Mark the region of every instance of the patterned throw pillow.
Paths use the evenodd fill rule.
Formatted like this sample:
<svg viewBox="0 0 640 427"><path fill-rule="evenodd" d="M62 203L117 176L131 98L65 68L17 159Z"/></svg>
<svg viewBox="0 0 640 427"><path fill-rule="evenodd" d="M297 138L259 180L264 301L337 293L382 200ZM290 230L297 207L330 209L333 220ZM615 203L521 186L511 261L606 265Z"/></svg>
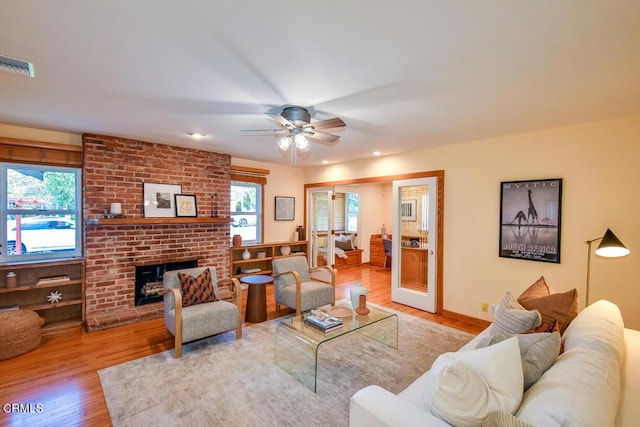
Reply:
<svg viewBox="0 0 640 427"><path fill-rule="evenodd" d="M496 411L491 413L483 419L482 427L534 427L529 424L517 418L513 415L506 412Z"/></svg>
<svg viewBox="0 0 640 427"><path fill-rule="evenodd" d="M178 275L182 291L182 303L183 307L208 302L215 302L215 298L210 270L207 268L196 278L190 275L179 272Z"/></svg>

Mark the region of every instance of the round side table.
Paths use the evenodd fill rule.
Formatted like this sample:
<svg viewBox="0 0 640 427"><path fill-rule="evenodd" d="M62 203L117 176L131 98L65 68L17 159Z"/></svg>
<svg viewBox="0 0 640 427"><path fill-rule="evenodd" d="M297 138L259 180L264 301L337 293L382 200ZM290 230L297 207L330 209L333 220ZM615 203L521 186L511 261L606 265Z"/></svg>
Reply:
<svg viewBox="0 0 640 427"><path fill-rule="evenodd" d="M240 278L240 282L244 283L248 285L248 290L247 303L245 315L245 321L249 323L257 323L265 321L267 318L266 303L266 285L272 283L273 283L273 277L264 275L251 275Z"/></svg>

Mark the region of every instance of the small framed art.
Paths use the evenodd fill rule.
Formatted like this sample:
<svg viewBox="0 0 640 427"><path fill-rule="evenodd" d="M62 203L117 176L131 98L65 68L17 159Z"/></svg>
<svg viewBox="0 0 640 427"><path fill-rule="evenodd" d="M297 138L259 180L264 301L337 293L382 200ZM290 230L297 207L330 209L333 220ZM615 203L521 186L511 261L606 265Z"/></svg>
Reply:
<svg viewBox="0 0 640 427"><path fill-rule="evenodd" d="M175 198L176 214L177 217L197 217L197 208L196 197L195 195L175 194Z"/></svg>
<svg viewBox="0 0 640 427"><path fill-rule="evenodd" d="M416 208L417 200L405 200L401 202L401 210L400 208L401 216L401 220L406 221L416 221Z"/></svg>
<svg viewBox="0 0 640 427"><path fill-rule="evenodd" d="M295 198L291 197L275 196L275 221L293 221L295 213Z"/></svg>

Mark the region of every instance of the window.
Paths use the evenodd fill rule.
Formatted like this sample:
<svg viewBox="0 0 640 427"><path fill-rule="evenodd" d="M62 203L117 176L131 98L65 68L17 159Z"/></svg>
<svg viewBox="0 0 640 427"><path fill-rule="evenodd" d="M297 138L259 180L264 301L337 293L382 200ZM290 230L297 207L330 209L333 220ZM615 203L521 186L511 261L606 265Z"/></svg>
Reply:
<svg viewBox="0 0 640 427"><path fill-rule="evenodd" d="M231 236L238 234L242 236L243 243L256 244L260 243L262 238L262 184L234 181L231 184L231 202L230 206L231 214Z"/></svg>
<svg viewBox="0 0 640 427"><path fill-rule="evenodd" d="M16 262L32 260L64 258L82 256L80 215L81 203L81 170L76 168L20 164L2 163L0 181L2 187L0 212L1 218L0 236L2 243L0 262Z"/></svg>
<svg viewBox="0 0 640 427"><path fill-rule="evenodd" d="M357 232L358 230L358 217L359 195L356 193L346 193L346 209L345 207L346 215L346 231Z"/></svg>
<svg viewBox="0 0 640 427"><path fill-rule="evenodd" d="M343 231L358 232L358 217L359 195L356 193L336 193L334 200L334 225L336 230Z"/></svg>

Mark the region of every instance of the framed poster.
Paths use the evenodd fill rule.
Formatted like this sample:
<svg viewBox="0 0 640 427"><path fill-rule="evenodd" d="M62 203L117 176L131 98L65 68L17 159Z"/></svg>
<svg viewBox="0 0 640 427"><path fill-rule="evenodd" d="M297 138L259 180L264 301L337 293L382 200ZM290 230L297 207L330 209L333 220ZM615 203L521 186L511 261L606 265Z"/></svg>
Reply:
<svg viewBox="0 0 640 427"><path fill-rule="evenodd" d="M291 197L275 196L275 220L277 221L281 220L288 221L293 221L295 212L295 198Z"/></svg>
<svg viewBox="0 0 640 427"><path fill-rule="evenodd" d="M175 194L176 217L197 217L197 212L196 195Z"/></svg>
<svg viewBox="0 0 640 427"><path fill-rule="evenodd" d="M144 196L144 217L176 217L175 209L174 194L181 194L181 185L173 185L149 183L144 183L143 198Z"/></svg>
<svg viewBox="0 0 640 427"><path fill-rule="evenodd" d="M416 206L417 200L405 200L401 202L401 210L400 208L401 216L401 220L406 221L416 221Z"/></svg>
<svg viewBox="0 0 640 427"><path fill-rule="evenodd" d="M562 178L522 181L501 182L500 213L500 229L499 256L503 257L555 263L560 263L561 211L562 187Z"/></svg>

